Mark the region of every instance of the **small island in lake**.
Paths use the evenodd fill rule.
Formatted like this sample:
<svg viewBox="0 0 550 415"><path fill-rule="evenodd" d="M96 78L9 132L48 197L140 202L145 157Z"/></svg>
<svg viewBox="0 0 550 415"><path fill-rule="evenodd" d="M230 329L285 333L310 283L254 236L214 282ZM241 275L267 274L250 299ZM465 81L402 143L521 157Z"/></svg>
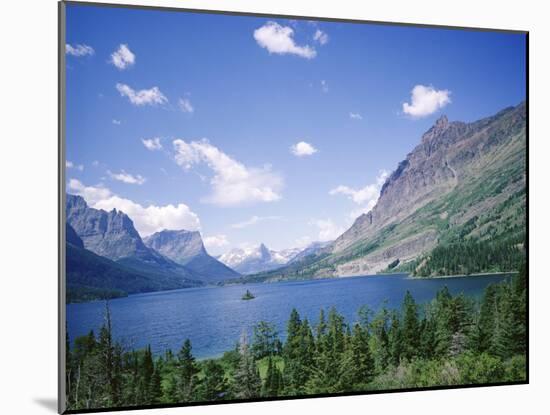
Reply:
<svg viewBox="0 0 550 415"><path fill-rule="evenodd" d="M248 289L245 294L242 296L242 300L250 300L255 298L255 297Z"/></svg>

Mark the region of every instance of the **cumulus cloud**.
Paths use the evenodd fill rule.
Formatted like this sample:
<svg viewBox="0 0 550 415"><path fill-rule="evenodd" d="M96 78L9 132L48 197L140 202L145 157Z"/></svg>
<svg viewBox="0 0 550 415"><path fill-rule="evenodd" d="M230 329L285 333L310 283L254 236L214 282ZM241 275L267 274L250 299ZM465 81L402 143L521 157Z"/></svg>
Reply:
<svg viewBox="0 0 550 415"><path fill-rule="evenodd" d="M88 55L94 55L95 53L94 49L91 46L83 44L75 44L74 46L69 44L66 44L66 54L71 56L80 57Z"/></svg>
<svg viewBox="0 0 550 415"><path fill-rule="evenodd" d="M186 170L190 170L193 166L203 163L215 173L210 180L212 194L203 199L205 202L223 206L229 206L257 202L269 202L276 201L281 198L280 191L283 185L282 177L272 171L270 166L265 166L261 168L248 167L224 153L205 139L198 141L187 142L181 139L177 139L173 141L176 163Z"/></svg>
<svg viewBox="0 0 550 415"><path fill-rule="evenodd" d="M121 182L129 184L135 184L142 185L146 180L144 177L138 174L137 175L133 175L122 170L121 171L120 173L114 173L108 170L107 173L113 180L121 181Z"/></svg>
<svg viewBox="0 0 550 415"><path fill-rule="evenodd" d="M320 81L321 85L321 88L322 92L327 93L329 92L329 89L328 84L326 80L322 80Z"/></svg>
<svg viewBox="0 0 550 415"><path fill-rule="evenodd" d="M116 88L119 92L121 96L128 98L131 103L137 106L150 105L164 104L168 102L168 100L158 87L152 87L151 89L135 90L129 86L125 84L117 83Z"/></svg>
<svg viewBox="0 0 550 415"><path fill-rule="evenodd" d="M254 31L254 38L260 47L267 49L270 54L293 54L310 60L316 56L316 50L308 45L301 46L296 44L294 38L294 30L290 27L281 25L272 21L270 21Z"/></svg>
<svg viewBox="0 0 550 415"><path fill-rule="evenodd" d="M121 125L121 121L116 119L113 119L112 122L112 124L117 125Z"/></svg>
<svg viewBox="0 0 550 415"><path fill-rule="evenodd" d="M354 218L363 213L366 213L374 207L380 195L380 191L388 176L388 171L382 170L377 177L375 182L367 185L365 187L358 189L354 189L348 186L342 185L336 187L329 192L330 195L338 195L340 194L346 196L360 207L352 211L351 216Z"/></svg>
<svg viewBox="0 0 550 415"><path fill-rule="evenodd" d="M327 33L319 29L318 28L314 34L313 39L318 42L322 45L324 45L329 41L329 37Z"/></svg>
<svg viewBox="0 0 550 415"><path fill-rule="evenodd" d="M301 157L308 156L312 155L318 151L313 145L304 141L301 141L289 147L292 154L298 157Z"/></svg>
<svg viewBox="0 0 550 415"><path fill-rule="evenodd" d="M203 242L205 246L207 249L211 249L222 248L230 244L227 236L223 234L217 234L219 235L215 235L207 236L203 238Z"/></svg>
<svg viewBox="0 0 550 415"><path fill-rule="evenodd" d="M192 113L194 112L194 108L192 105L190 100L186 98L180 98L178 102L179 107L182 112L187 113Z"/></svg>
<svg viewBox="0 0 550 415"><path fill-rule="evenodd" d="M117 50L111 54L111 58L110 62L116 67L121 70L123 70L135 64L135 54L130 50L126 44L121 44Z"/></svg>
<svg viewBox="0 0 550 415"><path fill-rule="evenodd" d="M310 221L309 224L317 227L319 232L318 235L317 240L322 242L326 241L330 241L335 239L342 234L345 230L343 227L339 226L330 219L316 219Z"/></svg>
<svg viewBox="0 0 550 415"><path fill-rule="evenodd" d="M364 118L360 115L362 114L350 112L349 115L350 119L361 120Z"/></svg>
<svg viewBox="0 0 550 415"><path fill-rule="evenodd" d="M282 218L279 216L258 216L254 215L249 219L242 222L236 223L229 226L234 229L242 229L247 227L252 226L264 221L276 220L280 220Z"/></svg>
<svg viewBox="0 0 550 415"><path fill-rule="evenodd" d="M67 160L65 163L66 168L69 169L75 169L81 171L85 170L84 169L84 166L81 164L78 165L73 163L72 161Z"/></svg>
<svg viewBox="0 0 550 415"><path fill-rule="evenodd" d="M68 185L69 193L80 195L85 199L89 206L98 209L102 209L108 211L115 209L119 210L125 213L130 217L141 236L146 236L164 229L177 229L200 230L200 222L198 217L185 203L180 203L176 205L170 204L162 206L153 205L145 206L128 199L120 197L113 193L107 188L103 186L85 186L81 181L74 179L70 179Z"/></svg>
<svg viewBox="0 0 550 415"><path fill-rule="evenodd" d="M446 90L437 90L432 86L416 85L411 92L411 103L403 102L403 113L407 114L414 118L421 118L432 114L444 107L451 102L450 96L452 91Z"/></svg>
<svg viewBox="0 0 550 415"><path fill-rule="evenodd" d="M147 149L151 151L160 150L163 148L161 143L161 139L158 137L154 137L156 138L146 139L142 139L143 144Z"/></svg>

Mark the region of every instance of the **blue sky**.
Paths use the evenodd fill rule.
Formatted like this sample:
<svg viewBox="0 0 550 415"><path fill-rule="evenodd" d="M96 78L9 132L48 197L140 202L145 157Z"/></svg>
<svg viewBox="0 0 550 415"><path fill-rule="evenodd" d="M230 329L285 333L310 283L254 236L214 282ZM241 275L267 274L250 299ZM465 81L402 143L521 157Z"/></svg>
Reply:
<svg viewBox="0 0 550 415"><path fill-rule="evenodd" d="M210 252L216 255L235 247L264 243L272 249L288 248L318 240L331 240L352 224L355 217L373 207L385 176L420 142L420 136L444 113L452 120L473 121L525 100L525 36L518 34L264 18L67 5L67 192L83 195L91 206L107 209L116 208L130 214L142 236L164 228L200 230Z"/></svg>

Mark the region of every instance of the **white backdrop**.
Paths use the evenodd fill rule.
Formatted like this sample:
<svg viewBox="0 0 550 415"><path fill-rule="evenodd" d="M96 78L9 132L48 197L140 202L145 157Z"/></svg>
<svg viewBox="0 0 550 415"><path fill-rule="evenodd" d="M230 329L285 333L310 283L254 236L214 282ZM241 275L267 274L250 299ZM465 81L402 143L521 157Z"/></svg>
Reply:
<svg viewBox="0 0 550 415"><path fill-rule="evenodd" d="M57 3L53 0L3 1L0 16L1 65L0 98L1 115L0 128L0 231L1 331L0 378L2 382L0 408L1 413L50 414L55 412L57 379L57 250L56 246L57 144ZM550 234L545 206L549 193L545 178L550 136L546 95L549 91L549 29L544 2L497 0L463 0L454 2L437 0L363 1L271 0L260 2L252 0L166 0L134 1L141 4L332 17L530 30L530 185L530 249L531 269L531 385L517 386L276 402L170 409L161 412L143 411L138 413L191 414L252 414L307 413L326 414L344 411L349 414L384 413L460 414L495 413L499 414L540 413L540 408L548 407L549 380L548 335L548 296L550 275L545 274L545 235Z"/></svg>

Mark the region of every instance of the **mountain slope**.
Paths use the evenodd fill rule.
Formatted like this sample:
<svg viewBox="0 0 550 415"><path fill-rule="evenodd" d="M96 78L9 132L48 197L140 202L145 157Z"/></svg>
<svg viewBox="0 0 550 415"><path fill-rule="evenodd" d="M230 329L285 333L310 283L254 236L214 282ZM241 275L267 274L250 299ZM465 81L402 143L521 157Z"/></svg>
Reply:
<svg viewBox="0 0 550 415"><path fill-rule="evenodd" d="M117 262L142 273L167 277L180 277L182 281L198 279L198 276L188 269L166 258L154 250L147 247L134 227L132 220L124 213L115 209L109 212L88 207L83 197L67 194L67 221L83 242L84 248L96 254Z"/></svg>
<svg viewBox="0 0 550 415"><path fill-rule="evenodd" d="M147 237L144 240L145 245L177 263L184 266L192 271L203 281L211 283L216 283L226 279L238 277L240 274L208 254L204 246L200 233L183 230L163 230Z"/></svg>
<svg viewBox="0 0 550 415"><path fill-rule="evenodd" d="M513 257L496 268L515 267L517 261L521 260L525 235L526 189L526 111L525 102L515 107L506 108L495 115L472 123L450 122L443 116L422 136L421 143L401 162L382 187L379 200L371 211L358 217L350 228L320 253L265 275L254 276L255 280L270 279L312 278L371 274L391 269L404 270L423 275L433 275L458 272L474 272L494 269L480 260L471 266L460 264L461 258L446 258L456 264L435 267L435 257L440 257L442 252L459 252L461 243L477 244L473 251L490 253L497 244L503 244Z"/></svg>

